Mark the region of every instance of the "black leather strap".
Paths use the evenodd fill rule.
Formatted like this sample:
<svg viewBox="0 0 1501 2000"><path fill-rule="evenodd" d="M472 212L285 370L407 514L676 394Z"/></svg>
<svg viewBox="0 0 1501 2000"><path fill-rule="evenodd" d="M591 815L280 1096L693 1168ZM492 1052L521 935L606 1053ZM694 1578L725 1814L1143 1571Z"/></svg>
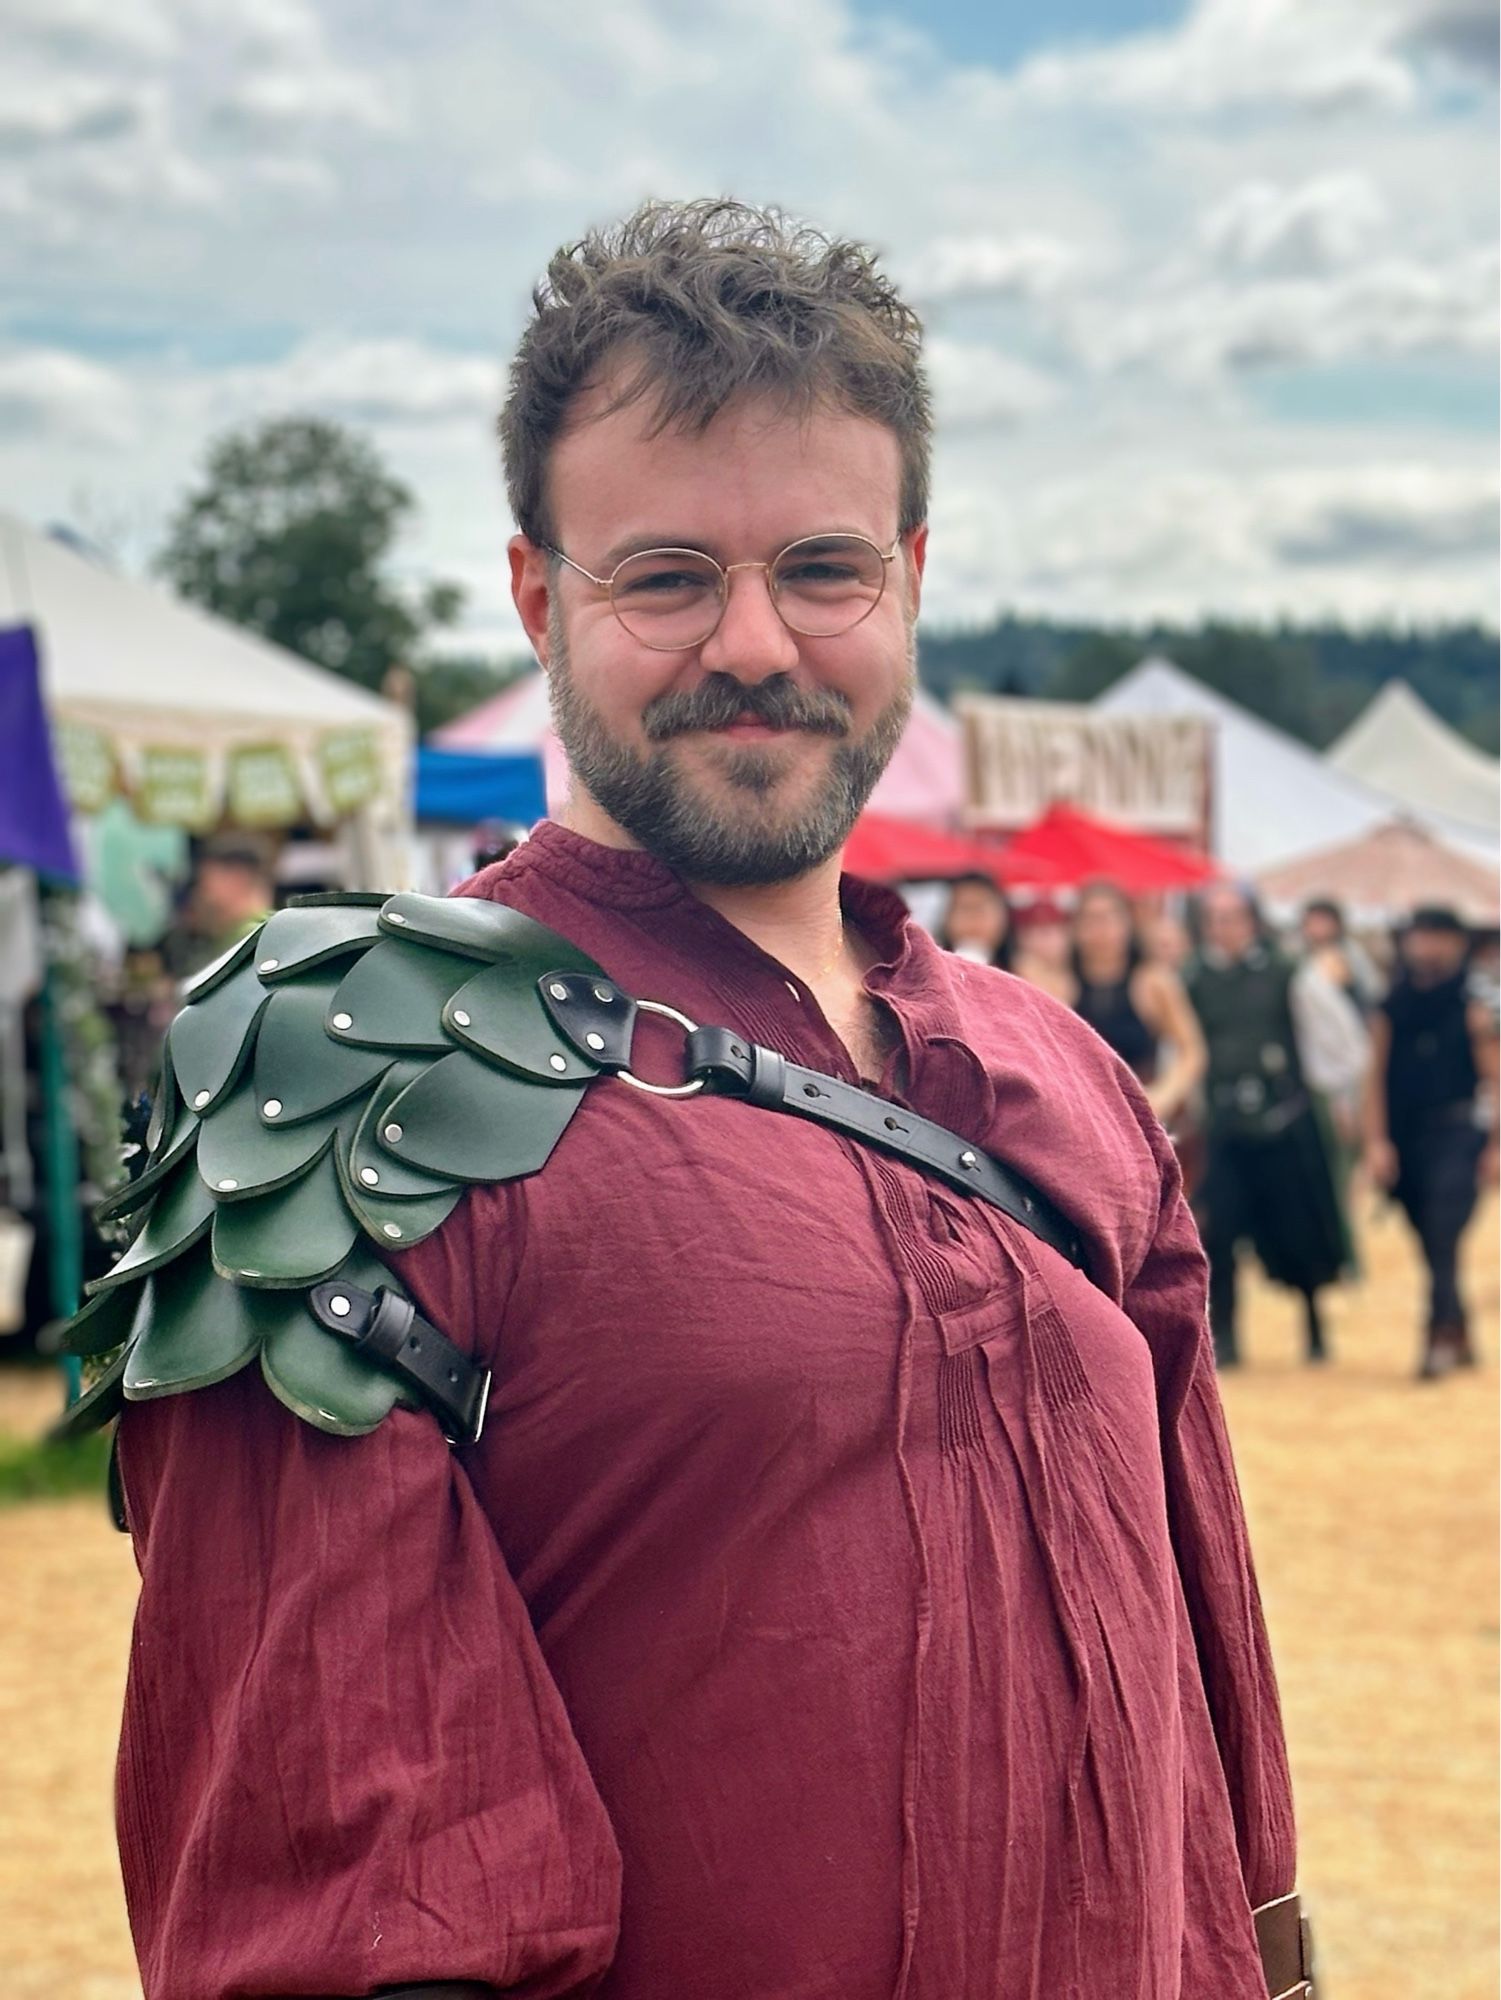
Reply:
<svg viewBox="0 0 1501 2000"><path fill-rule="evenodd" d="M782 1056L724 1028L703 1027L688 1036L687 1075L715 1093L735 1096L760 1107L809 1119L906 1160L958 1190L989 1202L1082 1270L1085 1259L1080 1235L1052 1202L1016 1172L942 1126L829 1075L788 1062Z"/></svg>
<svg viewBox="0 0 1501 2000"><path fill-rule="evenodd" d="M308 1293L309 1308L322 1326L373 1353L436 1414L449 1441L456 1445L474 1445L482 1434L491 1378L434 1326L419 1315L410 1300L381 1286L371 1293L336 1278L313 1286Z"/></svg>
<svg viewBox="0 0 1501 2000"><path fill-rule="evenodd" d="M1315 1990L1311 1932L1296 1891L1253 1910L1253 1920L1267 1985L1268 2000L1314 2000Z"/></svg>

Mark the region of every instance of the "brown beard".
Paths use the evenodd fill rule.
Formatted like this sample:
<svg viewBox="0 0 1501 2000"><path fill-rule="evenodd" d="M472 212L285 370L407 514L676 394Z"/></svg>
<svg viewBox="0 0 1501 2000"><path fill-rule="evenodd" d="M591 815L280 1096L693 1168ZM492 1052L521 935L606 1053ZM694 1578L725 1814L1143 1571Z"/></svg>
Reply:
<svg viewBox="0 0 1501 2000"><path fill-rule="evenodd" d="M573 679L562 624L555 614L550 627L549 696L553 719L575 777L600 807L638 843L688 880L725 885L771 884L791 879L826 861L842 847L896 748L911 711L915 685L915 649L909 634L908 672L896 696L861 736L851 735L848 701L829 690L805 690L780 673L756 684L715 672L690 690L673 690L648 704L641 717L649 747L642 753L615 738ZM825 771L808 803L788 818L776 816L773 797L783 763L775 751L755 745L729 749L719 765L731 795L720 802L705 796L686 775L673 747L678 735L724 727L744 714L781 729L804 729L836 739Z"/></svg>

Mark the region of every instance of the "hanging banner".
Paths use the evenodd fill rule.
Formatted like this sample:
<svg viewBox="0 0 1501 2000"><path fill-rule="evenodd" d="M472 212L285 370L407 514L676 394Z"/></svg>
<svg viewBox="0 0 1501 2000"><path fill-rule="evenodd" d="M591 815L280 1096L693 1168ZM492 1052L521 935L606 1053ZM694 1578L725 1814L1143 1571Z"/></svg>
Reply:
<svg viewBox="0 0 1501 2000"><path fill-rule="evenodd" d="M1210 726L1200 717L1161 715L1101 715L1086 706L964 695L953 703L962 725L966 784L967 824L1015 831L1032 825L1055 803L1067 804L1097 817L1146 832L1183 836L1203 845L1207 839L1210 802Z"/></svg>
<svg viewBox="0 0 1501 2000"><path fill-rule="evenodd" d="M318 763L326 800L335 817L345 816L374 798L381 789L382 775L378 744L374 732L362 728L328 733L321 738L318 747Z"/></svg>
<svg viewBox="0 0 1501 2000"><path fill-rule="evenodd" d="M117 792L117 769L112 745L103 731L86 725L58 720L53 726L53 737L65 789L74 810L85 813L98 813Z"/></svg>
<svg viewBox="0 0 1501 2000"><path fill-rule="evenodd" d="M283 745L272 743L235 748L228 753L226 814L234 824L244 827L285 827L297 824L305 815L302 792L294 759Z"/></svg>
<svg viewBox="0 0 1501 2000"><path fill-rule="evenodd" d="M137 806L138 816L147 823L182 827L192 831L204 830L217 816L210 780L209 758L205 752L186 748L156 746L144 748L141 754Z"/></svg>

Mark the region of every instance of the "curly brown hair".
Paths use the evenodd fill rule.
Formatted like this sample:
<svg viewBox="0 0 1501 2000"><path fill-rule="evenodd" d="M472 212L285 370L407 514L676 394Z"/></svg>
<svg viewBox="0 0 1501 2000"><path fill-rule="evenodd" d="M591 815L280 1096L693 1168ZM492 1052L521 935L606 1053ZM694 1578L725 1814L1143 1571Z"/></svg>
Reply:
<svg viewBox="0 0 1501 2000"><path fill-rule="evenodd" d="M547 490L548 459L574 398L600 378L608 361L629 361L609 410L649 397L656 403L651 432L705 429L726 406L741 396L772 395L801 412L821 403L880 421L896 433L902 452L901 530L921 526L927 511L932 407L921 361L922 325L865 246L826 235L781 213L725 198L647 203L624 221L557 250L533 295L534 311L512 363L499 429L511 510L521 532L538 545L553 541Z"/></svg>

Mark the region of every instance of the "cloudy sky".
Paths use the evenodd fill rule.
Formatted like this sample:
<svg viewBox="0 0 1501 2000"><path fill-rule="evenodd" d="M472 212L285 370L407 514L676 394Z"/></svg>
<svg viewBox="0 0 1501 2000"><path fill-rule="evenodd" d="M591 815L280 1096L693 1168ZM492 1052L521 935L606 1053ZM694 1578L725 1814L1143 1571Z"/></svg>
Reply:
<svg viewBox="0 0 1501 2000"><path fill-rule="evenodd" d="M940 418L929 607L934 622L984 617L1003 605L1078 617L1224 614L1496 618L1496 14L1487 0L714 0L0 0L0 504L36 522L73 520L141 568L216 429L273 411L322 411L366 428L420 496L422 522L402 552L412 576L453 575L472 593L465 644L515 651L501 552L509 527L488 432L503 364L538 269L555 243L651 194L726 192L783 205L880 244L925 314Z"/></svg>

